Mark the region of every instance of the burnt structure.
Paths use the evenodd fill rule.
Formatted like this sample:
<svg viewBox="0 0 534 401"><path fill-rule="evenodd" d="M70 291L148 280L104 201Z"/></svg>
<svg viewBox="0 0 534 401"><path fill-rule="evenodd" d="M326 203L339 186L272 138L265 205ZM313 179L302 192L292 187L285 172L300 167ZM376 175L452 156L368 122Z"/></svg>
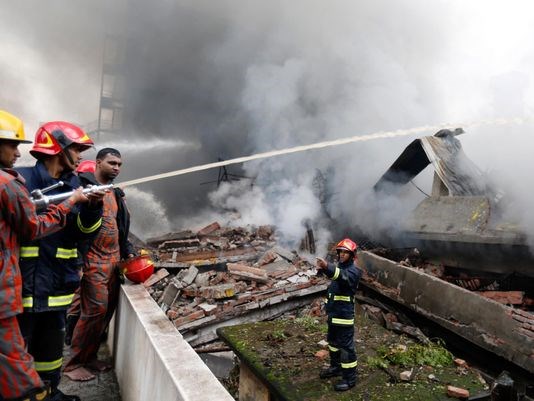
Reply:
<svg viewBox="0 0 534 401"><path fill-rule="evenodd" d="M430 164L435 170L431 194L416 207L403 226L404 236L402 246L417 247L428 261L451 267L457 267L471 271L507 274L515 273L534 278L534 259L527 243L527 238L516 223L503 220L501 209L505 197L488 182L480 170L466 156L459 141L456 136L463 133L462 129L455 130L442 130L434 135L414 140L404 151L375 185L375 192L380 196L395 196L400 186L409 182Z"/></svg>

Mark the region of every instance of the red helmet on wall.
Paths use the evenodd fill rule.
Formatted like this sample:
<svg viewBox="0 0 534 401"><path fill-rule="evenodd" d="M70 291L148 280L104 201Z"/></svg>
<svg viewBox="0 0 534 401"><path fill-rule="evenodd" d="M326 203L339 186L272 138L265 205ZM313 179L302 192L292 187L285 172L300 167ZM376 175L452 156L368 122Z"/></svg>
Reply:
<svg viewBox="0 0 534 401"><path fill-rule="evenodd" d="M147 254L136 256L125 261L121 264L120 269L127 279L135 283L142 283L152 275L154 271L154 266L153 262Z"/></svg>
<svg viewBox="0 0 534 401"><path fill-rule="evenodd" d="M30 152L36 159L41 154L52 155L56 155L69 146L75 143L81 145L86 146L87 149L95 145L94 144L90 137L79 127L71 123L60 121L54 121L43 124L36 132L33 146Z"/></svg>
<svg viewBox="0 0 534 401"><path fill-rule="evenodd" d="M80 163L76 169L77 174L78 173L94 173L96 169L96 161L92 160L85 160Z"/></svg>
<svg viewBox="0 0 534 401"><path fill-rule="evenodd" d="M342 240L336 245L336 250L345 250L355 254L357 249L357 244L349 238L346 238Z"/></svg>

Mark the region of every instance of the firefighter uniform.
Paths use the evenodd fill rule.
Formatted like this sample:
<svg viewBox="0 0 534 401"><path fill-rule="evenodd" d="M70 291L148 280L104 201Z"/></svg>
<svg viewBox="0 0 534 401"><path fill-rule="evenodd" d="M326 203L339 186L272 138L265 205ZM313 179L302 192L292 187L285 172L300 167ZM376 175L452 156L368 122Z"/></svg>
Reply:
<svg viewBox="0 0 534 401"><path fill-rule="evenodd" d="M0 400L17 399L21 400L44 399L47 393L39 376L35 370L32 356L25 350L24 341L19 328L16 315L22 312L22 282L19 267L19 255L20 241L46 235L59 230L68 222L66 217L74 205L70 199L57 206L52 205L43 213L38 216L20 175L12 169L2 168L0 172ZM6 141L25 142L22 123L19 119L4 111L0 111L0 140Z"/></svg>
<svg viewBox="0 0 534 401"><path fill-rule="evenodd" d="M117 222L118 206L115 191L106 194L104 201L102 223L102 227L86 254L84 258L84 272L81 282L81 286L77 294L81 300L81 315L78 320L72 337L71 350L72 359L68 363L64 371L72 370L80 366L86 365L96 360L101 338L108 324L117 303L118 295L118 279L116 270L121 258L119 238L119 230ZM79 313L75 305L69 309L69 316L78 315Z"/></svg>
<svg viewBox="0 0 534 401"><path fill-rule="evenodd" d="M20 265L23 281L23 288L22 292L24 313L18 317L21 330L30 353L34 357L36 369L43 380L49 381L52 389L52 399L80 399L75 396L65 396L57 389L60 379L60 371L63 360L63 347L65 328L65 315L80 281L80 267L77 249L81 242L91 240L100 228L102 211L101 205L93 208L88 204L75 207L67 217L67 223L64 229L43 239L24 243L21 248ZM54 123L55 130L50 134L41 127L36 135L34 146L30 152L34 155L38 152L54 155L65 149L71 142L92 145L92 141L78 128L67 123ZM51 194L68 192L81 186L78 177L71 171L64 171L58 179L51 177L42 159L38 160L34 167L25 167L17 170L26 178L26 186L30 191L51 186L62 180L64 185L49 192ZM52 143L57 148L50 150L47 146L47 141Z"/></svg>
<svg viewBox="0 0 534 401"><path fill-rule="evenodd" d="M330 367L321 373L322 378L331 377L341 375L343 380L335 386L336 390L343 391L353 386L356 381L356 375L357 359L354 342L354 324L355 310L354 298L358 284L362 274L352 259L335 264L329 263L324 273L331 281L327 291L326 310L328 318L328 331L327 338L330 356ZM356 245L351 241L355 246L348 250L354 254ZM344 240L338 245L337 249L346 249L340 245Z"/></svg>

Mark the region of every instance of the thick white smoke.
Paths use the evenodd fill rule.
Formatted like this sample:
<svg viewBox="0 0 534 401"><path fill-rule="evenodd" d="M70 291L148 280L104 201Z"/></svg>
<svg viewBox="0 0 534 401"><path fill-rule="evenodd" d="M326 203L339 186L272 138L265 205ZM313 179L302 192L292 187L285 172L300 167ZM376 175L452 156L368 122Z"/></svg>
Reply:
<svg viewBox="0 0 534 401"><path fill-rule="evenodd" d="M123 72L128 95L125 107L126 141L141 144L127 156L128 164L120 178L125 180L234 157L334 138L430 124L527 115L533 112L534 47L530 40L534 33L534 6L528 0L513 0L506 3L475 1L331 1L308 0L278 1L167 1L154 4L136 0L118 3L50 0L45 6L24 0L1 4L2 12L12 16L0 29L9 44L0 63L1 107L20 115L34 128L38 121L58 118L88 123L96 118L103 33L112 26L128 37L127 64ZM423 196L413 185L403 189L409 200L386 200L377 216L371 187L414 137L407 137L344 146L246 164L238 173L256 178L251 190L247 180L235 186L222 185L211 198L211 210L236 209L241 223L276 223L289 242L296 242L309 218L325 231L320 219L325 211L347 226L358 225L370 234L383 225L396 226ZM512 215L533 232L532 197L534 193L528 173L532 170L532 127L513 127L473 128L460 138L467 154L511 195ZM216 171L141 187L153 192L179 226L187 226L189 216L204 215L213 186L198 184L215 179ZM322 205L313 187L317 168L327 176L328 203ZM415 181L428 192L431 174L426 173ZM149 145L171 139L187 145L179 147ZM39 22L44 11L53 15L44 30Z"/></svg>

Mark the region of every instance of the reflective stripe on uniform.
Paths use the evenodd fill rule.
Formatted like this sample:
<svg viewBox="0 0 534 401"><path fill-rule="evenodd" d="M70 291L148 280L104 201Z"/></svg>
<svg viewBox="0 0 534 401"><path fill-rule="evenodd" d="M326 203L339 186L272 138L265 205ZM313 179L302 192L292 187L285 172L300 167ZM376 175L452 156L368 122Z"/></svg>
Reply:
<svg viewBox="0 0 534 401"><path fill-rule="evenodd" d="M351 296L347 296L335 295L334 297L334 301L341 301L352 302L352 300Z"/></svg>
<svg viewBox="0 0 534 401"><path fill-rule="evenodd" d="M74 293L72 294L65 295L59 296L49 296L48 301L48 306L51 307L63 306L67 306L71 304L74 297Z"/></svg>
<svg viewBox="0 0 534 401"><path fill-rule="evenodd" d="M20 249L20 257L38 257L39 255L39 247L37 246L21 246Z"/></svg>
<svg viewBox="0 0 534 401"><path fill-rule="evenodd" d="M48 296L48 307L54 307L67 306L71 304L75 294L67 294L69 295L53 296ZM33 308L33 297L23 297L22 304L24 308Z"/></svg>
<svg viewBox="0 0 534 401"><path fill-rule="evenodd" d="M351 362L345 363L341 362L341 368L346 368L344 369L353 368L357 367L357 361L353 361L355 362Z"/></svg>
<svg viewBox="0 0 534 401"><path fill-rule="evenodd" d="M336 266L334 274L332 278L332 280L336 280L339 277L340 273L340 269Z"/></svg>
<svg viewBox="0 0 534 401"><path fill-rule="evenodd" d="M25 308L29 308L33 307L33 298L31 297L23 297L22 302L23 307Z"/></svg>
<svg viewBox="0 0 534 401"><path fill-rule="evenodd" d="M329 350L333 352L335 352L339 351L339 349L330 345L328 345Z"/></svg>
<svg viewBox="0 0 534 401"><path fill-rule="evenodd" d="M56 254L56 258L62 259L66 259L77 258L78 254L76 248L70 249L61 248L57 248Z"/></svg>
<svg viewBox="0 0 534 401"><path fill-rule="evenodd" d="M84 227L81 221L80 215L78 213L77 220L77 225L81 232L85 234L91 233L97 230L100 226L102 222L102 221L101 217L93 226L89 227Z"/></svg>
<svg viewBox="0 0 534 401"><path fill-rule="evenodd" d="M353 325L354 323L354 319L346 319L336 318L332 318L332 324L345 325Z"/></svg>
<svg viewBox="0 0 534 401"><path fill-rule="evenodd" d="M61 368L63 362L63 358L61 358L56 360L47 362L41 362L35 361L35 367L36 371L41 372L45 372L50 371Z"/></svg>

